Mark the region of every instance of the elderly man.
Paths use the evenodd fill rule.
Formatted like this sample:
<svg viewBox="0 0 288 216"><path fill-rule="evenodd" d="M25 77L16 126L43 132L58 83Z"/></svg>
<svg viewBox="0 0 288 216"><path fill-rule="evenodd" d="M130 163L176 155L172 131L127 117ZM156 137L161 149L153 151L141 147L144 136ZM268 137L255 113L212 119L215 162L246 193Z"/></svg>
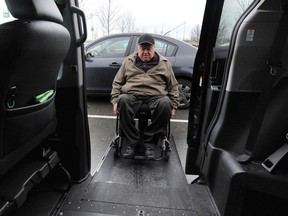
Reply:
<svg viewBox="0 0 288 216"><path fill-rule="evenodd" d="M154 148L159 138L166 130L170 118L173 117L178 106L179 95L178 88L178 84L173 72L171 64L167 59L155 51L155 42L153 37L149 34L143 34L138 41L138 51L132 54L126 58L115 77L112 85L111 100L115 114L119 113L120 117L120 125L127 142L127 148L123 155L124 158L134 158L135 148L139 140L139 134L138 130L135 126L134 118L142 103L148 104L151 110L151 122L144 131L144 139L145 155L147 159L154 159Z"/></svg>

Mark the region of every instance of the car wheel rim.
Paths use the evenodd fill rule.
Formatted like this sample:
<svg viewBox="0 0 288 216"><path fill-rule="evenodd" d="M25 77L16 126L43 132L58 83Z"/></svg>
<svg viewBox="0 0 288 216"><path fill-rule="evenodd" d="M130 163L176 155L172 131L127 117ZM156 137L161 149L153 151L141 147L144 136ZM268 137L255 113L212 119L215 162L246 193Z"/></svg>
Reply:
<svg viewBox="0 0 288 216"><path fill-rule="evenodd" d="M191 88L187 85L183 84L179 84L179 90L180 102L179 106L181 107L185 107L189 105L190 101L191 93Z"/></svg>

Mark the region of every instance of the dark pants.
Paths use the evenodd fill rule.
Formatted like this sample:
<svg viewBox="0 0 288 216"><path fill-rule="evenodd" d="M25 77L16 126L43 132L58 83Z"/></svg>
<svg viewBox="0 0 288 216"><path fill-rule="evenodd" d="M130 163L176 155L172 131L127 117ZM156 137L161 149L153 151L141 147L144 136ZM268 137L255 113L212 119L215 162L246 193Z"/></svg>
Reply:
<svg viewBox="0 0 288 216"><path fill-rule="evenodd" d="M134 146L139 142L139 132L135 125L135 116L139 109L142 103L148 104L151 110L151 122L144 131L144 143L145 147L157 144L157 141L161 135L166 134L167 125L171 117L172 105L170 99L166 96L136 96L128 94L121 94L119 97L117 106L120 117L120 127L127 141L127 145Z"/></svg>

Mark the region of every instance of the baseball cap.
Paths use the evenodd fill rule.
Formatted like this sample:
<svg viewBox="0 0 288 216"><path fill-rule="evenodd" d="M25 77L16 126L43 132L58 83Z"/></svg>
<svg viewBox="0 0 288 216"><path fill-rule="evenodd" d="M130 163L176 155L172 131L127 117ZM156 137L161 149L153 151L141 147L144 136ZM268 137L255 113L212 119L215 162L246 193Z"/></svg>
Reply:
<svg viewBox="0 0 288 216"><path fill-rule="evenodd" d="M155 45L155 42L153 37L149 34L144 34L139 38L138 43L139 45L144 44L148 44Z"/></svg>

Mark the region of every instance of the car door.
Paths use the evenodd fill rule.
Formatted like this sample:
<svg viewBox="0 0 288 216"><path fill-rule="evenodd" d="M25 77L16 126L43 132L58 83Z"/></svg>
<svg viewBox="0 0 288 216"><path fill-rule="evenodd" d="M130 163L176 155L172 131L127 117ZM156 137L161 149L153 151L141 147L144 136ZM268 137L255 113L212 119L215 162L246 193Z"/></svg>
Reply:
<svg viewBox="0 0 288 216"><path fill-rule="evenodd" d="M86 55L85 53L86 61L86 89L88 95L95 94L109 94L111 90L113 80L122 63L127 56L131 41L131 36L127 35L128 36L109 36L99 40L97 40L86 48Z"/></svg>
<svg viewBox="0 0 288 216"><path fill-rule="evenodd" d="M188 149L186 161L186 173L193 174L199 174L208 186L217 207L220 215L287 215L287 202L288 198L287 169L287 155L288 149L287 140L288 104L287 100L288 88L287 70L288 46L287 38L288 6L287 2L279 0L248 1L244 9L240 7L240 1L224 0L217 1L207 0L201 35L200 43L194 66L192 85L188 133Z"/></svg>
<svg viewBox="0 0 288 216"><path fill-rule="evenodd" d="M226 61L229 52L233 29L237 27L237 24L241 22L241 18L246 16L246 10L252 4L253 0L237 1L237 5L233 0L223 0L218 2L207 1L205 12L202 25L201 40L195 62L192 82L188 132L187 141L188 145L186 161L186 173L193 174L198 174L200 171L196 159L199 156L198 151L204 150L200 146L208 140L209 135L211 135L211 129L214 125L215 114L219 105L219 99L223 91L223 86L225 74Z"/></svg>

